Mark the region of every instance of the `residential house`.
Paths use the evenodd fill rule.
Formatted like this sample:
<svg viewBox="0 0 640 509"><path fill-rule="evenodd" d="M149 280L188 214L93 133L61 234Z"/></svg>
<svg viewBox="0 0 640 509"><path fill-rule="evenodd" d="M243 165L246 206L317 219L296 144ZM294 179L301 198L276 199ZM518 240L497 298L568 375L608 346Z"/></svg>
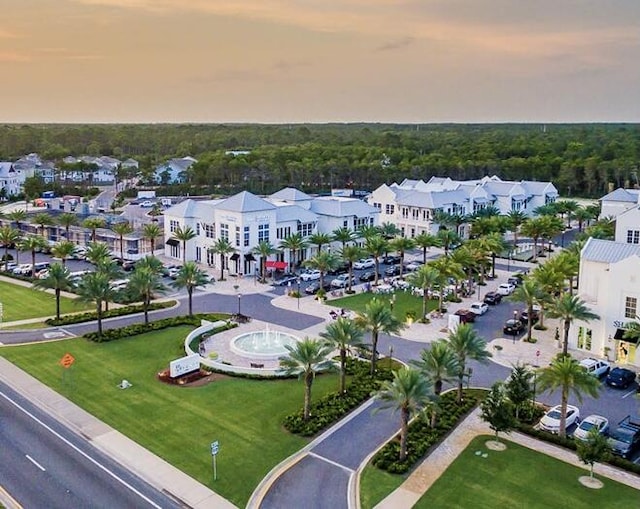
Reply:
<svg viewBox="0 0 640 509"><path fill-rule="evenodd" d="M615 218L622 213L640 203L640 189L629 189L617 188L600 199L601 205L601 209L600 218L610 217L611 218Z"/></svg>
<svg viewBox="0 0 640 509"><path fill-rule="evenodd" d="M186 172L197 160L188 156L187 157L171 159L156 167L153 176L154 181L159 184L170 184L181 183L186 180Z"/></svg>
<svg viewBox="0 0 640 509"><path fill-rule="evenodd" d="M24 175L20 170L16 170L13 162L2 161L0 164L0 198L6 198L10 196L14 196L20 194L25 180Z"/></svg>

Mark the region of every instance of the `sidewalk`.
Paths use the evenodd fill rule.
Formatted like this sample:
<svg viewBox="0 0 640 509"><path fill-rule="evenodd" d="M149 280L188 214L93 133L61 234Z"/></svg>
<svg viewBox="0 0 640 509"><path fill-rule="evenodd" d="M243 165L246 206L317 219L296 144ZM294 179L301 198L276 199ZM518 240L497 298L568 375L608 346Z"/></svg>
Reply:
<svg viewBox="0 0 640 509"><path fill-rule="evenodd" d="M160 491L164 491L176 498L183 501L191 508L202 509L214 507L219 508L234 508L235 506L219 495L107 425L6 360L0 356L0 380L15 390L68 427L80 436L84 437L97 448L130 470Z"/></svg>
<svg viewBox="0 0 640 509"><path fill-rule="evenodd" d="M414 470L403 484L377 505L375 509L392 509L412 507L434 483L476 436L481 435L494 435L489 427L480 417L480 410L476 409ZM587 475L588 469L577 457L576 453L533 438L518 432L512 432L505 437L510 441L578 467L583 468ZM640 490L640 477L606 464L596 464L594 470L595 474L621 483L636 489Z"/></svg>

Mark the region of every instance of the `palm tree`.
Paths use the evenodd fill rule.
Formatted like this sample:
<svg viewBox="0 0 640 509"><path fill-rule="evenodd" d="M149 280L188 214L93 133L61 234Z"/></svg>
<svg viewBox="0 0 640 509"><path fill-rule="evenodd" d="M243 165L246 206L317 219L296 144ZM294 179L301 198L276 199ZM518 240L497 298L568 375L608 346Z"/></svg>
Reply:
<svg viewBox="0 0 640 509"><path fill-rule="evenodd" d="M458 403L462 402L464 377L466 374L466 364L468 360L475 360L484 363L493 355L486 350L486 344L480 337L470 324L459 324L455 331L451 332L446 340L447 344L455 354L457 362L458 390L457 398Z"/></svg>
<svg viewBox="0 0 640 509"><path fill-rule="evenodd" d="M290 252L290 261L292 272L295 271L299 261L297 254L302 252L302 250L306 248L308 244L307 242L299 232L291 234L281 241L280 245L280 249L288 249Z"/></svg>
<svg viewBox="0 0 640 509"><path fill-rule="evenodd" d="M570 356L557 356L551 364L551 365L538 371L537 382L539 388L543 391L547 390L552 394L558 387L561 391L561 413L559 433L560 437L565 437L566 433L566 418L569 394L573 393L577 398L582 403L582 394L585 393L592 397L598 397L598 392L600 385L598 379L590 374L574 359Z"/></svg>
<svg viewBox="0 0 640 509"><path fill-rule="evenodd" d="M188 295L188 311L190 317L193 314L192 309L192 297L194 289L208 284L209 280L206 273L200 269L195 262L189 261L184 264L179 270L176 279L171 285L178 289L186 288Z"/></svg>
<svg viewBox="0 0 640 509"><path fill-rule="evenodd" d="M110 281L119 280L122 276L122 269L111 257L107 257L98 260L96 264L96 271L97 271L105 275ZM108 311L110 302L114 300L119 292L117 290L113 290L104 298L105 310Z"/></svg>
<svg viewBox="0 0 640 509"><path fill-rule="evenodd" d="M83 227L91 230L91 241L96 243L96 232L98 228L104 228L106 222L102 218L96 217L91 217L84 220L82 224Z"/></svg>
<svg viewBox="0 0 640 509"><path fill-rule="evenodd" d="M573 214L573 216L578 222L578 231L581 232L583 231L583 225L589 221L593 217L592 212L587 209L583 207L579 207Z"/></svg>
<svg viewBox="0 0 640 509"><path fill-rule="evenodd" d="M560 273L554 265L548 262L535 268L530 277L532 278L541 289L544 294L544 298L539 303L541 307L540 314L540 327L544 327L544 319L547 306L553 296L559 294L563 287L564 278L564 274Z"/></svg>
<svg viewBox="0 0 640 509"><path fill-rule="evenodd" d="M66 265L66 260L74 254L76 247L74 243L68 240L63 240L56 243L52 248L51 252L53 257L61 259L62 265L64 268Z"/></svg>
<svg viewBox="0 0 640 509"><path fill-rule="evenodd" d="M266 282L266 264L267 258L277 252L276 248L268 241L262 241L252 250L254 254L258 255L260 258L261 278L261 282L264 283Z"/></svg>
<svg viewBox="0 0 640 509"><path fill-rule="evenodd" d="M319 251L316 255L304 262L304 265L310 268L320 271L320 278L319 280L321 289L323 287L325 274L336 267L339 262L338 257L333 253L326 251Z"/></svg>
<svg viewBox="0 0 640 509"><path fill-rule="evenodd" d="M329 358L331 351L331 347L320 341L315 339L306 338L298 342L294 346L288 345L284 345L288 351L288 355L279 358L282 373L289 376L295 375L304 380L305 389L304 392L304 399L303 418L306 422L310 416L311 393L312 385L316 373L334 368L334 364Z"/></svg>
<svg viewBox="0 0 640 509"><path fill-rule="evenodd" d="M422 319L425 320L427 313L428 302L431 290L439 280L439 273L435 268L429 265L423 265L416 271L410 274L407 278L407 282L413 286L421 289L422 291L423 298Z"/></svg>
<svg viewBox="0 0 640 509"><path fill-rule="evenodd" d="M95 303L96 307L96 311L98 328L98 336L102 336L102 324L103 302L111 298L113 291L110 285L109 275L98 271L92 272L84 276L80 281L77 287L76 291L81 301Z"/></svg>
<svg viewBox="0 0 640 509"><path fill-rule="evenodd" d="M346 393L346 363L347 355L354 350L363 346L363 330L352 320L342 317L328 324L324 332L320 333L320 337L333 349L339 350L340 360L340 394Z"/></svg>
<svg viewBox="0 0 640 509"><path fill-rule="evenodd" d="M109 248L107 244L103 242L91 242L88 246L85 256L86 260L95 265L100 264L103 260L111 258L111 253Z"/></svg>
<svg viewBox="0 0 640 509"><path fill-rule="evenodd" d="M19 232L22 230L21 225L26 220L27 214L26 210L22 209L17 209L10 212L6 215L9 220L16 223L16 227Z"/></svg>
<svg viewBox="0 0 640 509"><path fill-rule="evenodd" d="M381 235L380 227L371 225L365 225L359 227L357 231L357 235L358 237L366 240L370 237Z"/></svg>
<svg viewBox="0 0 640 509"><path fill-rule="evenodd" d="M445 256L448 256L450 251L451 247L459 244L461 240L458 234L451 230L441 230L437 233L437 237L441 246L443 247L445 252Z"/></svg>
<svg viewBox="0 0 640 509"><path fill-rule="evenodd" d="M49 268L47 275L45 278L34 280L34 287L41 289L53 289L55 293L56 303L56 320L60 320L60 303L61 291L71 290L72 286L70 279L70 273L68 269L59 263L53 263Z"/></svg>
<svg viewBox="0 0 640 509"><path fill-rule="evenodd" d="M400 235L401 231L394 223L388 222L383 222L379 227L379 232L382 237L388 240Z"/></svg>
<svg viewBox="0 0 640 509"><path fill-rule="evenodd" d="M332 240L339 242L341 242L341 247L343 251L347 244L356 240L357 233L351 229L345 226L334 229L332 233Z"/></svg>
<svg viewBox="0 0 640 509"><path fill-rule="evenodd" d="M400 264L400 273L399 275L402 279L403 272L403 268L405 253L409 250L415 248L415 242L413 239L405 237L396 237L389 242L389 247L398 253L401 259Z"/></svg>
<svg viewBox="0 0 640 509"><path fill-rule="evenodd" d="M162 275L164 267L162 262L157 258L151 255L149 255L144 257L137 261L136 267L147 267L153 272L159 275Z"/></svg>
<svg viewBox="0 0 640 509"><path fill-rule="evenodd" d="M523 225L527 218L527 215L523 212L519 210L511 210L507 215L508 222L509 228L513 233L514 240L513 247L514 249L517 248L519 228Z"/></svg>
<svg viewBox="0 0 640 509"><path fill-rule="evenodd" d="M161 281L160 275L156 273L147 267L136 266L127 285L127 292L135 299L141 300L143 304L144 314L144 320L145 324L149 324L148 313L148 309L155 294L166 292L166 288Z"/></svg>
<svg viewBox="0 0 640 509"><path fill-rule="evenodd" d="M374 285L378 285L379 273L379 258L385 253L388 248L388 243L386 239L381 235L376 235L369 237L365 238L364 250L374 258L375 264L375 268Z"/></svg>
<svg viewBox="0 0 640 509"><path fill-rule="evenodd" d="M220 256L220 280L223 281L224 277L225 259L227 255L236 251L236 250L228 240L224 238L219 238L209 249L209 251Z"/></svg>
<svg viewBox="0 0 640 509"><path fill-rule="evenodd" d="M45 212L41 212L33 216L32 221L33 223L38 225L40 229L40 233L45 240L48 240L48 236L45 233L45 226L54 224L54 220L51 215Z"/></svg>
<svg viewBox="0 0 640 509"><path fill-rule="evenodd" d="M362 257L363 251L360 246L354 245L347 245L341 250L340 255L343 260L347 262L349 269L349 276L347 289L347 293L352 293L353 266L353 263Z"/></svg>
<svg viewBox="0 0 640 509"><path fill-rule="evenodd" d="M439 312L443 312L444 290L449 283L449 279L452 278L459 281L465 278L464 272L461 266L457 263L453 261L450 257L444 256L430 262L428 265L436 270L439 276L438 278L439 292L439 302L438 306Z"/></svg>
<svg viewBox="0 0 640 509"><path fill-rule="evenodd" d="M171 238L178 241L182 243L183 265L186 261L186 246L187 242L195 238L196 234L192 228L188 226L183 227L179 226L174 230Z"/></svg>
<svg viewBox="0 0 640 509"><path fill-rule="evenodd" d="M58 225L65 227L65 238L70 241L69 234L70 226L78 224L78 218L75 214L66 212L57 217Z"/></svg>
<svg viewBox="0 0 640 509"><path fill-rule="evenodd" d="M423 408L434 400L431 383L418 371L404 366L399 370L395 371L393 381L384 381L380 389L374 397L383 402L381 408L392 408L399 411L401 423L399 461L404 461L407 456L407 443L408 427L410 419L421 412Z"/></svg>
<svg viewBox="0 0 640 509"><path fill-rule="evenodd" d="M18 248L23 251L30 251L32 259L31 272L31 276L35 278L35 266L36 252L40 251L47 247L47 243L42 237L38 236L27 236L22 239Z"/></svg>
<svg viewBox="0 0 640 509"><path fill-rule="evenodd" d="M366 331L371 333L372 350L371 355L371 365L370 372L372 376L375 372L376 368L378 338L380 333L392 334L396 334L401 331L404 327L403 323L394 315L389 305L385 302L374 297L369 303L367 303L363 312L357 314L355 320L359 327Z"/></svg>
<svg viewBox="0 0 640 509"><path fill-rule="evenodd" d="M535 218L530 218L523 223L521 227L521 234L532 239L534 243L533 262L536 262L538 255L538 241L544 234L545 229L545 225L543 217L539 217Z"/></svg>
<svg viewBox="0 0 640 509"><path fill-rule="evenodd" d="M437 247L440 245L439 240L436 236L426 232L423 232L415 237L414 240L417 246L421 248L423 253L423 264L426 264L426 256L427 250L431 247Z"/></svg>
<svg viewBox="0 0 640 509"><path fill-rule="evenodd" d="M8 251L10 246L18 244L20 240L20 232L14 228L8 225L3 225L5 226L0 227L0 244L3 245L5 250L4 259L5 265L9 260L9 255ZM16 256L18 252L16 248Z"/></svg>
<svg viewBox="0 0 640 509"><path fill-rule="evenodd" d="M544 299L544 293L534 279L528 277L523 280L522 284L518 286L509 299L518 302L522 302L527 306L528 322L527 341L532 342L533 314L533 306Z"/></svg>
<svg viewBox="0 0 640 509"><path fill-rule="evenodd" d="M601 317L588 309L584 300L580 299L579 296L566 293L555 298L552 302L549 312L550 317L562 319L564 330L562 355L566 356L568 352L569 331L572 321L577 320L587 322L591 320L596 320Z"/></svg>
<svg viewBox="0 0 640 509"><path fill-rule="evenodd" d="M115 224L111 226L111 230L118 235L119 239L120 251L120 257L121 261L124 261L124 241L123 237L133 232L133 228L129 222L125 221L126 222L120 222Z"/></svg>
<svg viewBox="0 0 640 509"><path fill-rule="evenodd" d="M317 253L320 253L322 249L322 246L330 244L332 239L330 235L326 233L316 232L318 233L312 234L309 238L309 242L312 244L317 246Z"/></svg>
<svg viewBox="0 0 640 509"><path fill-rule="evenodd" d="M154 256L155 246L156 240L162 233L162 228L156 223L152 222L144 225L142 229L142 235L143 239L148 240L150 244L151 256Z"/></svg>

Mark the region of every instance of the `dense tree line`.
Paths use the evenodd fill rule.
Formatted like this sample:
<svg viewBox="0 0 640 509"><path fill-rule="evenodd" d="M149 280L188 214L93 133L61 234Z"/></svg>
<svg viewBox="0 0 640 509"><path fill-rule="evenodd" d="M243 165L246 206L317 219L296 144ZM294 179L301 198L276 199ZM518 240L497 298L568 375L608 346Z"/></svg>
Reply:
<svg viewBox="0 0 640 509"><path fill-rule="evenodd" d="M191 155L200 161L189 171L187 184L176 189L181 192L230 192L245 188L260 193L268 193L289 184L310 191L325 191L333 187L350 187L370 190L385 182L389 183L407 178L428 178L433 175L469 179L494 174L506 179L552 180L564 195L600 196L612 187L637 185L640 156L640 126L634 124L468 125L395 125L387 124L229 125L173 125L156 124L148 125L0 125L0 160L14 160L29 152L37 152L47 159L59 160L66 155L108 155L120 158L135 157L144 171L151 172L155 164L168 158ZM226 154L226 150L248 150L250 154L236 155Z"/></svg>

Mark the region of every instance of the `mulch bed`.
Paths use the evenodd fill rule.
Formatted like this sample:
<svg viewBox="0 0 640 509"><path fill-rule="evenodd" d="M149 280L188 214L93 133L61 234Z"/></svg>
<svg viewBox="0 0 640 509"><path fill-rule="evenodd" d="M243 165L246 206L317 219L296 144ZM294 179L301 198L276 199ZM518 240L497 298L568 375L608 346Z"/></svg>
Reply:
<svg viewBox="0 0 640 509"><path fill-rule="evenodd" d="M171 378L169 369L159 372L157 375L157 379L164 383L186 387L198 387L206 385L211 382L228 378L227 375L217 373L213 373L203 370L191 373L178 378Z"/></svg>

